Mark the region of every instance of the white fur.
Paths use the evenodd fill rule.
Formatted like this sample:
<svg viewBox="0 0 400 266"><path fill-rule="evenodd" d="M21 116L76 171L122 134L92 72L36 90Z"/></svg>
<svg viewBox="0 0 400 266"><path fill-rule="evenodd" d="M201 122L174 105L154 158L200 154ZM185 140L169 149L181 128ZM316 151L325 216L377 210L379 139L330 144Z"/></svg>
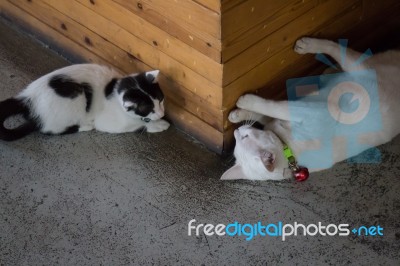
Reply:
<svg viewBox="0 0 400 266"><path fill-rule="evenodd" d="M294 112L289 113L288 101L276 101L263 99L257 96L248 94L240 97L237 103L238 109L232 111L229 116L229 120L234 123L246 120L257 120L265 123L265 132L245 126L240 127L235 133L236 145L235 150L236 164L232 168L225 172L221 179L229 180L236 179L266 180L270 179L274 180L286 178L288 163L283 154L282 141L289 145L295 155L303 152L319 148L321 144L318 140L308 141L297 141L292 138L291 125L296 127L296 131L307 137L311 135L306 125L310 120L321 125L318 129L312 128L312 130L318 130L321 136L335 130L337 123L330 123L319 114L318 110L322 106L317 102L305 103L301 101L291 103ZM333 140L333 164L361 153L369 147L376 146L388 142L400 133L400 91L398 87L400 83L400 51L389 51L373 56L360 65L354 67L354 62L360 57L360 53L347 49L347 60L340 65L344 71L355 71L365 69L373 69L377 72L379 100L380 109L373 112L380 112L382 120L382 131L361 135L358 140L360 143L369 144L364 146L358 145L356 149L347 152L345 138L338 138ZM302 38L296 42L295 51L301 54L312 53L324 53L329 55L338 62L341 62L339 45L331 41L308 38ZM259 151L267 151L275 155L272 168L272 172L267 169L268 164L262 163ZM315 153L315 156L302 163L306 167L313 162L317 162L322 158L318 158L319 153ZM337 121L345 122L346 115L337 110ZM361 102L369 100L361 94L355 94ZM334 104L328 102L328 108L336 108ZM325 169L323 168L308 169L313 172ZM357 92L357 88L353 87L354 91Z"/></svg>
<svg viewBox="0 0 400 266"><path fill-rule="evenodd" d="M148 132L159 132L165 130L169 127L169 123L159 119L164 116L164 109L163 104L156 99L154 103L157 109L156 115L150 114L148 118L159 121L152 121L149 123L142 121L139 116L133 115L125 110L120 98L114 92L112 97L106 98L104 92L106 85L114 78L120 78L121 76L118 72L108 67L95 64L79 64L69 66L52 72L39 78L31 84L16 97L19 98L30 99L31 106L34 113L38 115L42 124L41 132L57 134L64 132L67 125L80 125L79 131L86 131L94 129L105 132L114 133L131 132L145 126ZM63 74L71 77L76 81L80 83L84 82L90 84L93 90L93 97L91 107L89 112L85 111L86 101L86 97L82 94L73 99L66 98L58 96L48 85L49 79L58 74ZM147 72L147 74L152 74L156 79L152 82L157 82L158 70Z"/></svg>

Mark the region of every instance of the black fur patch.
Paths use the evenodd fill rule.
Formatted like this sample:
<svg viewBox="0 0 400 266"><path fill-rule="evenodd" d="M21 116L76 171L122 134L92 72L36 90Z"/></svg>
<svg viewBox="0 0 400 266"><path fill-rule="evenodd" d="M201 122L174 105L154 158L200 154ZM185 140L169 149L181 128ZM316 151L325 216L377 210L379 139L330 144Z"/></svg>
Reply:
<svg viewBox="0 0 400 266"><path fill-rule="evenodd" d="M62 135L77 133L79 130L79 125L72 125L74 126L70 126L65 129L66 130L59 135Z"/></svg>
<svg viewBox="0 0 400 266"><path fill-rule="evenodd" d="M145 117L151 113L154 109L154 104L153 102L147 94L140 90L136 89L132 89L124 92L123 99L124 102L133 102L137 106L128 108L128 111L133 111L138 115L144 117Z"/></svg>
<svg viewBox="0 0 400 266"><path fill-rule="evenodd" d="M50 79L49 84L50 87L53 88L57 95L62 97L69 98L73 99L84 93L86 100L86 111L89 112L91 107L92 102L93 92L92 87L87 83L79 83L75 81L71 78L66 75L55 75Z"/></svg>
<svg viewBox="0 0 400 266"><path fill-rule="evenodd" d="M154 77L150 75L146 77L146 73L142 73L134 77L136 80L140 88L144 90L147 93L154 99L158 99L160 101L164 100L164 96L157 82L153 84L152 82L154 79Z"/></svg>
<svg viewBox="0 0 400 266"><path fill-rule="evenodd" d="M93 94L93 93L92 89L90 85L86 83L83 83L82 85L86 100L86 112L89 112L92 104Z"/></svg>
<svg viewBox="0 0 400 266"><path fill-rule="evenodd" d="M116 77L115 79L114 77L106 86L104 90L105 95L106 99L107 97L108 99L114 90L115 85L117 81Z"/></svg>
<svg viewBox="0 0 400 266"><path fill-rule="evenodd" d="M264 130L264 125L257 121L256 121L252 124L252 128L253 127L260 130Z"/></svg>
<svg viewBox="0 0 400 266"><path fill-rule="evenodd" d="M152 84L153 77L146 77L146 73L141 73L136 76L132 77L128 77L122 78L117 89L119 94L120 93L129 89L138 89L149 95L154 99L158 99L161 102L164 98L164 96L160 87L157 83Z"/></svg>
<svg viewBox="0 0 400 266"><path fill-rule="evenodd" d="M11 141L19 139L39 129L40 129L40 124L39 119L33 117L30 111L30 105L29 101L22 99L10 98L0 103L0 139L7 141ZM27 121L23 124L15 128L11 129L6 128L4 125L5 120L8 118L18 114L22 114Z"/></svg>

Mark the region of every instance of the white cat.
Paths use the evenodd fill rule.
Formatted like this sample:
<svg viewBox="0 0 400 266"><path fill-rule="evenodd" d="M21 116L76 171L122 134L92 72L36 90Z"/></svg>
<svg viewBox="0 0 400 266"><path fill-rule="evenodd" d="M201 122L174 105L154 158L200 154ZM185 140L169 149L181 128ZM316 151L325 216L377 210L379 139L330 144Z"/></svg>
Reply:
<svg viewBox="0 0 400 266"><path fill-rule="evenodd" d="M95 129L106 132L113 133L132 132L144 127L149 132L159 132L165 130L169 127L169 123L161 119L164 115L164 96L157 82L158 70L134 74L123 77L114 70L108 67L95 64L78 64L59 69L41 77L33 82L25 89L15 97L0 102L0 139L8 141L19 139L32 132L38 130L43 133L50 134L67 134ZM27 121L17 128L8 128L3 124L8 118L21 113Z"/></svg>
<svg viewBox="0 0 400 266"><path fill-rule="evenodd" d="M296 42L295 51L300 54L313 53L321 53L329 55L339 63L342 69L350 78L357 73L362 73L369 69L375 70L377 78L369 75L360 76L365 84L377 84L378 95L371 99L355 82L343 82L337 92L349 91L354 94L349 104L359 101L359 106L371 106L371 101L379 97L379 106L369 111L368 116L373 115L378 119L370 122L378 127L380 121L381 129L374 132L356 134L356 138L346 144L346 138L339 136L331 140L332 146L331 165L312 167L327 158L320 158L321 154L312 150L321 149L323 137L335 135L341 125L346 124L356 123L364 118L366 113L362 110L355 116L351 117L338 106L338 95L332 94L328 101L322 102L292 101L279 101L267 100L251 94L241 96L237 102L238 109L232 111L228 117L231 122L236 123L247 120L257 120L265 125L264 130L255 129L248 125L241 126L234 133L236 144L234 154L236 158L236 164L222 175L221 179L227 180L240 179L263 180L280 180L288 176L288 161L283 152L283 145L287 144L291 149L296 157L307 151L307 155L299 164L311 168L310 172L326 169L338 162L356 155L371 147L385 143L391 140L400 133L400 51L389 51L372 56L359 65L361 53L348 49L345 61L339 45L331 41L311 38L301 38ZM334 119L326 119L321 111L327 108ZM295 139L292 133L295 129L297 135ZM341 132L345 135L353 132ZM323 87L319 92L325 92ZM305 93L305 100L309 96ZM327 82L337 82L333 80ZM308 125L318 125L317 127ZM319 138L315 139L316 134ZM351 127L347 130L351 131Z"/></svg>

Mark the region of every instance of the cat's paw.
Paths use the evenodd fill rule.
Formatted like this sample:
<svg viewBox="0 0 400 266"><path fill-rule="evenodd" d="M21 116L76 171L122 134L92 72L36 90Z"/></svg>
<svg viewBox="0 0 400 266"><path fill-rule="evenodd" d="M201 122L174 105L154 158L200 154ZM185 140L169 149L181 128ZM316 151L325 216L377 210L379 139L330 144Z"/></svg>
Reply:
<svg viewBox="0 0 400 266"><path fill-rule="evenodd" d="M232 111L231 111L228 117L228 120L233 123L238 123L242 121L241 116L241 109L236 109Z"/></svg>
<svg viewBox="0 0 400 266"><path fill-rule="evenodd" d="M147 132L152 133L161 132L166 130L169 128L170 124L166 121L162 119L154 121L149 121L151 122L147 123L146 128Z"/></svg>
<svg viewBox="0 0 400 266"><path fill-rule="evenodd" d="M294 51L299 54L316 53L314 45L315 40L314 38L304 37L302 38L297 40L294 49Z"/></svg>
<svg viewBox="0 0 400 266"><path fill-rule="evenodd" d="M79 132L90 131L94 129L94 126L92 125L84 125L79 127Z"/></svg>
<svg viewBox="0 0 400 266"><path fill-rule="evenodd" d="M254 115L252 112L241 109L236 109L232 111L231 111L228 117L228 120L233 123L238 123L242 121L249 120L251 120L252 119Z"/></svg>
<svg viewBox="0 0 400 266"><path fill-rule="evenodd" d="M236 106L242 109L251 109L252 106L258 99L260 97L252 94L246 94L240 97L239 98L236 104Z"/></svg>

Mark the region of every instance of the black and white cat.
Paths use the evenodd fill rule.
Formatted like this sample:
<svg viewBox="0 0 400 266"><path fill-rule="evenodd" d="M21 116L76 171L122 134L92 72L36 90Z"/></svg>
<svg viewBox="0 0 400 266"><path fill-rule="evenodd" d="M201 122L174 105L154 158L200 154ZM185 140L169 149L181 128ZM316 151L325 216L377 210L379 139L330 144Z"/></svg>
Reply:
<svg viewBox="0 0 400 266"><path fill-rule="evenodd" d="M236 164L222 175L221 179L229 180L238 179L265 180L281 180L288 176L285 173L288 168L288 161L283 152L284 144L288 145L296 156L305 152L309 154L301 164L308 168L323 160L319 152L312 152L321 148L321 142L314 136L329 136L338 131L341 124L346 124L349 117L347 113L338 108L337 102L328 100L324 102L284 101L276 101L264 99L255 95L247 94L239 98L236 104L238 108L230 113L229 120L234 123L249 120L258 120L265 125L264 130L255 129L249 125L243 125L234 132L236 143L234 154L236 158ZM368 114L381 119L381 129L374 132L367 132L357 135L353 141L364 145L354 145L339 137L333 140L332 151L332 164L359 154L370 147L378 146L391 140L400 133L400 51L388 51L369 58L360 64L361 53L348 49L345 61L339 45L331 41L311 38L303 38L296 41L295 51L300 54L313 53L322 53L330 56L337 61L350 79L357 73L363 73L372 68L376 74L376 78L367 74L360 77L367 84L377 83L377 95L372 99L379 102L379 106L374 109L370 109ZM347 90L353 91L353 97L349 103L350 104L355 100L359 101L360 106L370 106L370 97L362 91L355 82L342 82L343 88ZM334 123L321 114L322 108L329 109L336 122ZM313 172L329 168L330 166L310 169ZM292 134L293 130L301 133L295 139ZM361 112L354 118L362 119L365 114ZM323 94L326 87L322 87L319 92ZM355 133L342 131L341 134L353 134ZM311 122L318 126L307 127ZM373 120L368 122L373 124L378 121ZM353 129L349 126L348 131ZM347 148L351 145L352 149Z"/></svg>
<svg viewBox="0 0 400 266"><path fill-rule="evenodd" d="M113 133L132 132L144 127L149 132L160 132L168 129L170 123L161 119L164 115L164 96L158 84L158 70L134 74L123 77L116 71L108 67L95 64L78 64L61 68L41 77L30 84L15 97L0 102L0 139L10 141L21 138L34 131L39 131L46 134L67 134L95 129L106 132ZM7 128L4 124L8 118L19 114L23 115L26 121L21 125L15 128Z"/></svg>

